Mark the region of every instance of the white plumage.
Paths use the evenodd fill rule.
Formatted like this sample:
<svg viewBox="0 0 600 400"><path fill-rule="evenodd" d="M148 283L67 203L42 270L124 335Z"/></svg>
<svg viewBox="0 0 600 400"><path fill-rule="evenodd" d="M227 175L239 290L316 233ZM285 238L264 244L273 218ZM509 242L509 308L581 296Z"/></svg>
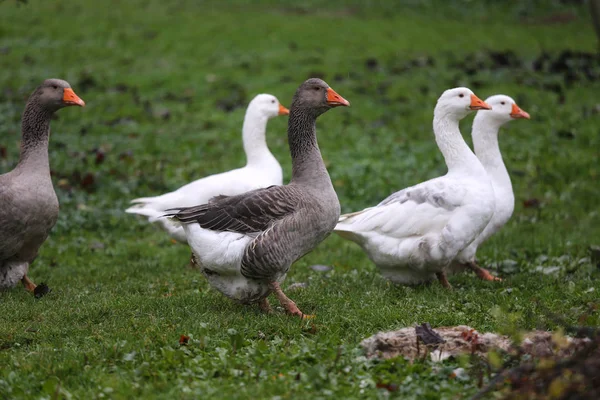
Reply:
<svg viewBox="0 0 600 400"><path fill-rule="evenodd" d="M251 101L246 112L242 132L244 148L248 162L244 167L202 178L183 186L175 191L158 196L139 198L132 200L133 206L124 211L128 213L141 215L147 217L148 221L158 226L174 239L186 244L186 236L181 224L170 219L160 217L169 209L181 207L189 207L207 203L210 198L219 195L235 195L259 188L282 184L282 169L279 163L269 150L266 141L266 127L268 120L278 115L287 115L289 111L273 96L268 94L259 94Z"/></svg>
<svg viewBox="0 0 600 400"><path fill-rule="evenodd" d="M454 273L467 267L473 269L482 279L491 280L499 279L477 265L475 257L478 247L486 240L502 228L511 217L514 209L514 195L510 177L503 161L498 142L498 132L502 126L513 119L530 118L529 114L521 109L512 98L504 95L496 95L488 98L486 102L492 107L491 111L478 112L474 120L472 134L475 153L489 175L494 190L495 202L494 214L486 227L470 245L459 253L451 268Z"/></svg>
<svg viewBox="0 0 600 400"><path fill-rule="evenodd" d="M493 215L494 207L494 195L490 180L484 168L466 144L459 131L459 121L475 109L490 109L467 88L456 88L445 91L438 101L434 111L433 127L437 144L444 156L448 169L448 174L399 191L393 194L376 206L362 211L341 216L335 231L343 237L359 244L386 277L396 283L407 284L416 284L429 281L437 274L443 284L448 285L445 275L445 269L458 253L469 245L485 228Z"/></svg>

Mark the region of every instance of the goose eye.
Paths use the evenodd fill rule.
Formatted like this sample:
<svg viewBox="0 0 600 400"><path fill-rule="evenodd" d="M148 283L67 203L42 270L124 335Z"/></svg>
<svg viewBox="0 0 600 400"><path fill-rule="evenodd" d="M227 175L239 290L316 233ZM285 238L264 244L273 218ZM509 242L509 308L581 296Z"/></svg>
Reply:
<svg viewBox="0 0 600 400"><path fill-rule="evenodd" d="M319 91L320 89L320 87L314 87L315 92L316 91Z"/></svg>
<svg viewBox="0 0 600 400"><path fill-rule="evenodd" d="M52 85L52 88L56 90L57 88L58 90L58 86L54 85Z"/></svg>
<svg viewBox="0 0 600 400"><path fill-rule="evenodd" d="M501 103L501 105L505 105L506 104L503 100Z"/></svg>
<svg viewBox="0 0 600 400"><path fill-rule="evenodd" d="M275 101L273 100L270 102L273 104L275 104Z"/></svg>
<svg viewBox="0 0 600 400"><path fill-rule="evenodd" d="M462 93L458 95L460 96L458 97L463 98L464 96L464 94Z"/></svg>

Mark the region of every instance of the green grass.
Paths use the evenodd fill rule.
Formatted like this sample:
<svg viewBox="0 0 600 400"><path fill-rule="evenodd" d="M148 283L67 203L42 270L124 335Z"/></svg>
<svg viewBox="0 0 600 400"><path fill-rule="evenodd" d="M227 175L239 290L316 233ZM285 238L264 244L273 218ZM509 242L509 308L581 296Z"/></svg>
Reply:
<svg viewBox="0 0 600 400"><path fill-rule="evenodd" d="M0 138L7 155L0 158L0 172L7 172L17 163L21 113L28 94L46 77L66 78L87 104L86 108L61 110L52 126L50 157L61 208L60 219L30 271L34 282L46 281L54 292L39 301L19 288L0 294L0 398L379 398L388 395L376 383L396 383L400 390L388 394L402 398L462 398L477 392L477 377L454 381L448 375L460 362L448 361L440 367L426 362L365 360L359 341L377 332L429 321L432 326L467 324L483 331L558 327L547 310L564 316L569 323L600 324L598 311L578 320L598 297L600 274L589 258L588 246L600 243L598 81L582 79L567 87L560 73L531 71L530 64L544 51L555 57L562 50L593 52L598 46L584 8L552 5L559 2L511 2L501 5L456 0L447 3L406 1L404 5L311 1L300 7L273 1L228 3L181 1L29 1L26 5L6 0L0 3ZM190 252L147 224L123 212L131 198L165 192L199 177L244 165L240 135L244 106L225 113L219 103L245 104L258 92L274 93L287 106L297 85L312 75L320 75L353 105L329 112L318 121L320 146L345 213L372 205L394 191L446 172L431 132L432 109L441 91L460 84L470 86L482 98L498 93L512 95L533 120L512 122L501 134L501 146L514 183L517 210L504 229L481 248L479 258L506 278L503 283L484 283L467 274L450 278L455 290L446 292L438 284L416 288L394 287L382 278L357 246L334 235L294 265L285 284L308 281L309 287L288 293L305 312L317 314L313 321L302 322L279 311L270 316L231 302L209 288L201 274L185 268ZM284 117L269 122L268 143L289 177L291 170ZM492 68L485 51L513 50L524 66L516 68ZM464 59L479 69L472 76L454 65ZM544 275L534 270L539 266L561 266L558 275ZM313 263L333 266L326 274L309 269ZM547 87L555 82L564 90L564 101ZM434 65L403 68L429 56ZM523 202L537 198L540 208L525 208ZM177 344L182 333L191 337L187 347ZM105 152L104 162L96 163L96 150ZM463 133L470 132L471 117L462 124ZM367 59L378 62L369 69Z"/></svg>

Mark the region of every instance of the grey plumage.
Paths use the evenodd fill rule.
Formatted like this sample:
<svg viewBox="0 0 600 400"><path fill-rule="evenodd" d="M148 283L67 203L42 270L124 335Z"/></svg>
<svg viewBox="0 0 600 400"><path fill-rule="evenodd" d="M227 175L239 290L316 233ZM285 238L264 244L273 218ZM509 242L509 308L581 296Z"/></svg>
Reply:
<svg viewBox="0 0 600 400"><path fill-rule="evenodd" d="M434 185L424 187L420 185L416 185L402 190L392 194L378 204L378 206L381 206L396 202L403 203L410 200L418 204L428 203L441 208L451 211L461 206L465 195L466 191L451 187L443 181L437 180Z"/></svg>
<svg viewBox="0 0 600 400"><path fill-rule="evenodd" d="M22 137L19 163L13 170L0 176L0 289L10 288L22 280L28 290L33 290L36 286L25 277L29 266L36 256L40 247L46 239L58 217L59 205L51 180L48 158L48 143L50 132L50 121L53 113L59 109L68 105L84 105L83 101L76 96L67 82L57 79L48 79L33 92L28 101L22 117Z"/></svg>
<svg viewBox="0 0 600 400"><path fill-rule="evenodd" d="M183 224L199 224L203 229L219 232L232 232L253 238L243 250L240 268L241 275L249 280L260 281L269 284L280 281L288 271L292 263L316 247L334 228L340 213L340 204L321 156L316 137L316 118L333 106L350 104L332 90L321 79L310 79L299 87L292 102L288 126L288 137L293 166L291 183L284 186L273 186L248 192L237 196L217 196L204 205L180 209L171 215ZM211 274L219 272L212 268ZM196 254L197 258L202 258L202 254Z"/></svg>
<svg viewBox="0 0 600 400"><path fill-rule="evenodd" d="M235 196L217 196L211 199L209 203L193 207L179 209L179 212L175 214L181 223L198 223L202 227L206 229L243 233L259 232L267 229L278 219L293 211L297 203L297 197L300 193L295 188L287 186L272 186L267 188L259 189Z"/></svg>

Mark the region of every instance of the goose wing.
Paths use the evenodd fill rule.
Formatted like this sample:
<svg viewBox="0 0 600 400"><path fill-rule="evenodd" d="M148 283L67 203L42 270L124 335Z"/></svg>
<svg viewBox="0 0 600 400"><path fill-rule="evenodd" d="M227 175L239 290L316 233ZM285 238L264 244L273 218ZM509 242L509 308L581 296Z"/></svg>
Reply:
<svg viewBox="0 0 600 400"><path fill-rule="evenodd" d="M299 197L296 189L289 186L271 186L267 188L254 190L237 196L215 196L206 204L193 207L181 208L175 213L170 215L184 224L198 223L204 229L242 233L253 233L265 231L277 221L294 212L298 205Z"/></svg>

